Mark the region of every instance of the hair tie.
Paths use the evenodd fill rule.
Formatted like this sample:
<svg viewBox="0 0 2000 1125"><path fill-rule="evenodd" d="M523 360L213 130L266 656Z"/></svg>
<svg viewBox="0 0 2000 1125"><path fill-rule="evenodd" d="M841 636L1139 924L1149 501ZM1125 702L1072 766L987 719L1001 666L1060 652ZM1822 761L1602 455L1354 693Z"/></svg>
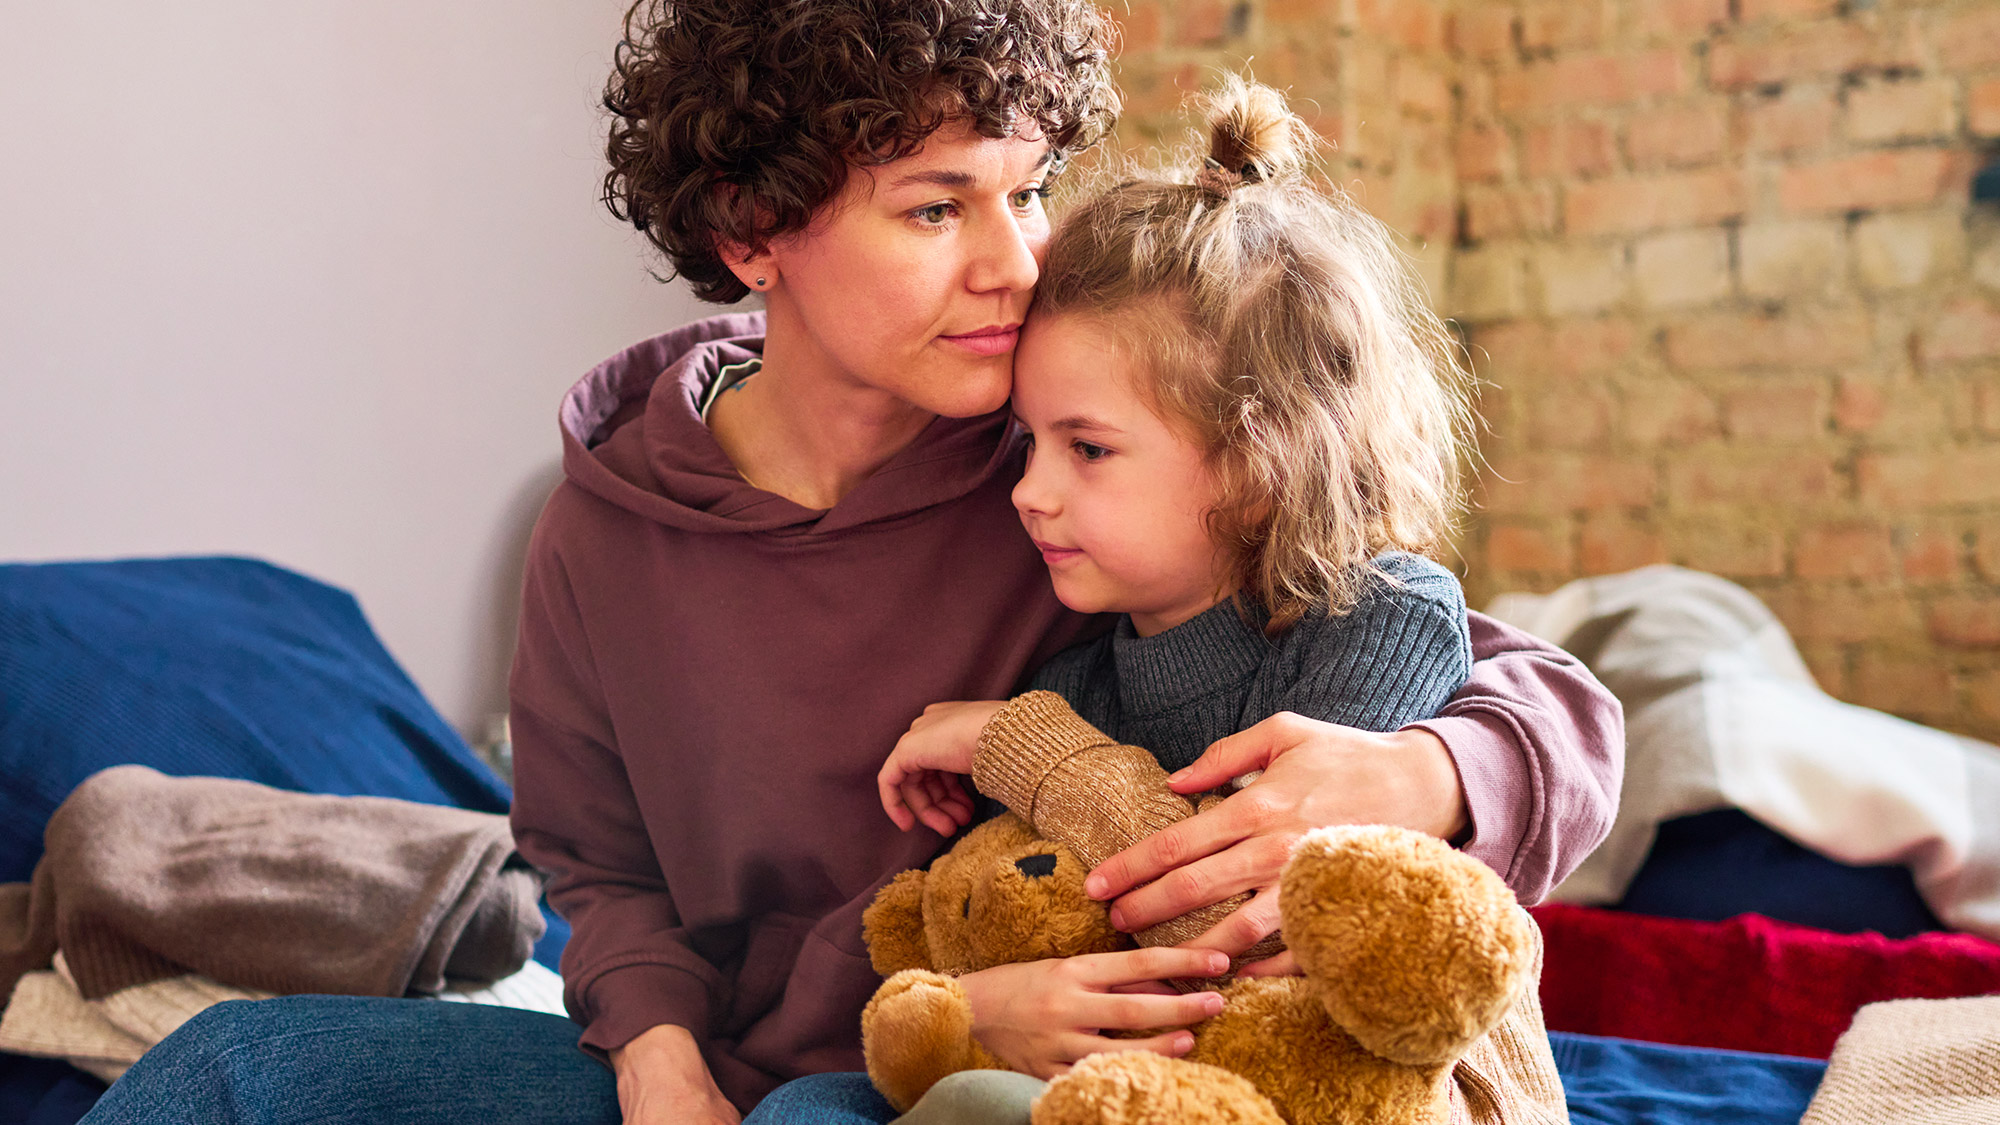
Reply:
<svg viewBox="0 0 2000 1125"><path fill-rule="evenodd" d="M1203 160L1203 168L1196 178L1197 182L1216 194L1228 195L1241 185L1261 183L1264 178L1262 171L1254 162L1245 163L1240 169L1229 169L1212 156Z"/></svg>

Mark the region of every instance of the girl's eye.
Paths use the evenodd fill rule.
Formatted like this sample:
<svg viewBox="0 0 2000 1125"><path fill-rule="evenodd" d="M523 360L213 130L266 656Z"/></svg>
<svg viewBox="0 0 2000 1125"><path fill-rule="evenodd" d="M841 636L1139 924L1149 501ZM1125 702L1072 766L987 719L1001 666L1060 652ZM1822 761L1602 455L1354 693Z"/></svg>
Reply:
<svg viewBox="0 0 2000 1125"><path fill-rule="evenodd" d="M1107 448L1080 440L1073 443L1073 447L1081 459L1087 462L1095 462L1101 459L1110 452Z"/></svg>
<svg viewBox="0 0 2000 1125"><path fill-rule="evenodd" d="M953 205L949 203L936 203L917 209L911 213L923 226L942 226L951 216Z"/></svg>

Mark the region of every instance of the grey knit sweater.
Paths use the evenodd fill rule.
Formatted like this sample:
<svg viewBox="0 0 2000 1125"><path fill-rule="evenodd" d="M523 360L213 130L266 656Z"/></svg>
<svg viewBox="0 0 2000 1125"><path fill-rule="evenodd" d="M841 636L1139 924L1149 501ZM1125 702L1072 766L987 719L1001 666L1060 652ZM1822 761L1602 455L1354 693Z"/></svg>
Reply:
<svg viewBox="0 0 2000 1125"><path fill-rule="evenodd" d="M1395 552L1374 561L1394 581L1374 580L1352 611L1338 617L1311 615L1281 636L1266 639L1261 629L1268 616L1256 611L1248 623L1228 600L1167 631L1141 639L1125 616L1110 634L1059 653L1035 674L1030 687L1058 692L1085 719L1119 742L1148 748L1170 773L1191 764L1211 743L1282 711L1372 731L1389 731L1432 716L1469 677L1472 660L1463 593L1454 575L1429 559Z"/></svg>

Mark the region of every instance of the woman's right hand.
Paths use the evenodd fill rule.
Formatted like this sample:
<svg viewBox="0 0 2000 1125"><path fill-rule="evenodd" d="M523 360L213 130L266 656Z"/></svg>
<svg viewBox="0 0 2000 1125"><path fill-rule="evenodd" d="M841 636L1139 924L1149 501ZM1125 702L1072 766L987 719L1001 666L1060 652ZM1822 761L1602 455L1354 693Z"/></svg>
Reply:
<svg viewBox="0 0 2000 1125"><path fill-rule="evenodd" d="M1174 1058L1192 1049L1194 1036L1185 1028L1220 1013L1224 1002L1217 992L1159 994L1151 985L1170 978L1213 977L1227 971L1229 957L1214 950L1157 947L1003 965L958 977L973 1007L973 1037L1015 1070L1045 1079L1053 1078L1090 1053L1144 1048ZM1165 1029L1162 1034L1142 1039L1106 1038L1101 1032L1111 1030Z"/></svg>
<svg viewBox="0 0 2000 1125"><path fill-rule="evenodd" d="M687 1029L673 1025L656 1025L608 1054L616 1076L617 1091L624 1125L739 1125L742 1116L717 1088L695 1041Z"/></svg>

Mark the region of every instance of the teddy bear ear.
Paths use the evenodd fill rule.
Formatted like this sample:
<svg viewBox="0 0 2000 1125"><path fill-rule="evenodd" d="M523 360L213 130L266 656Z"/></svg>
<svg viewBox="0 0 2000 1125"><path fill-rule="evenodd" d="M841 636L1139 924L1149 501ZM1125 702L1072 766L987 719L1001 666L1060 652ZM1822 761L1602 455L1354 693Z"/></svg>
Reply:
<svg viewBox="0 0 2000 1125"><path fill-rule="evenodd" d="M924 929L922 902L927 873L922 870L908 870L899 874L879 891L863 916L864 936L875 971L886 978L906 969L933 969Z"/></svg>

